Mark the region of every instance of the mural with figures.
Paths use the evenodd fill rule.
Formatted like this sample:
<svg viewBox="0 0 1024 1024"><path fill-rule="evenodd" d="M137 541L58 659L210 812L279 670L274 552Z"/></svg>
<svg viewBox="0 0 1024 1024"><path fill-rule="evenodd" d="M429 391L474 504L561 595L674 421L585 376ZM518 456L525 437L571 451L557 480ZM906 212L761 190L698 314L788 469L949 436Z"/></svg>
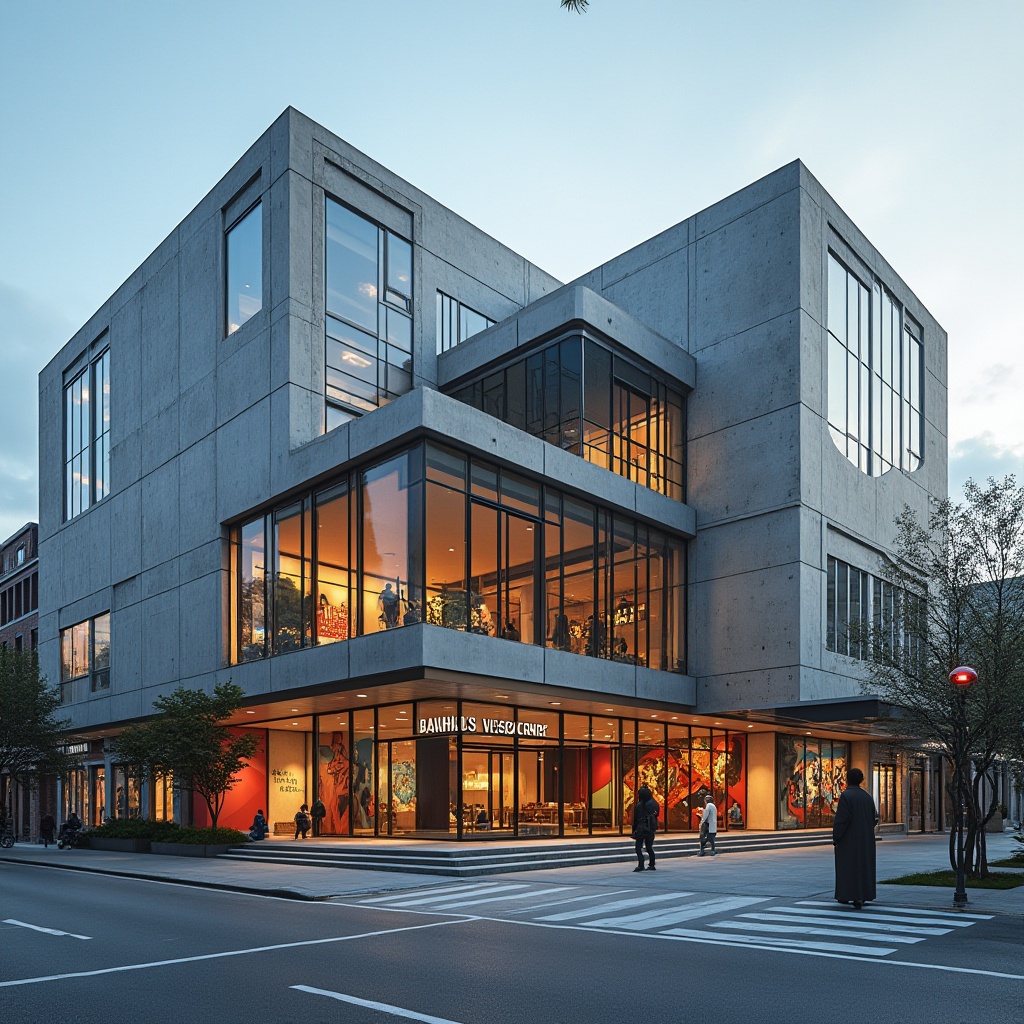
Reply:
<svg viewBox="0 0 1024 1024"><path fill-rule="evenodd" d="M777 809L777 828L782 829L830 826L844 785L849 753L849 743L779 734L776 739L778 792Z"/></svg>
<svg viewBox="0 0 1024 1024"><path fill-rule="evenodd" d="M698 830L705 796L712 795L719 808L721 827L743 828L746 820L746 737L739 734L715 733L713 737L697 736L691 742L670 742L667 747L640 747L624 749L623 800L625 822L630 822L636 790L647 784L662 809L660 817L661 827L681 831Z"/></svg>

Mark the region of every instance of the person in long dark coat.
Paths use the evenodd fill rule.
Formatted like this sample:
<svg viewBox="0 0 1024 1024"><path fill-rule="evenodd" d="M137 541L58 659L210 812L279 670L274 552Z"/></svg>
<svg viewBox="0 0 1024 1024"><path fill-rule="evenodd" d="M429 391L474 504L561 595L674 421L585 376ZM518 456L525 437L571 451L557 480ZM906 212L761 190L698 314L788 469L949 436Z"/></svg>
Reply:
<svg viewBox="0 0 1024 1024"><path fill-rule="evenodd" d="M864 903L876 899L876 852L874 834L876 811L872 797L860 788L864 778L861 769L851 768L847 773L847 787L841 795L833 822L833 843L835 851L835 899L841 903L852 903L858 910Z"/></svg>

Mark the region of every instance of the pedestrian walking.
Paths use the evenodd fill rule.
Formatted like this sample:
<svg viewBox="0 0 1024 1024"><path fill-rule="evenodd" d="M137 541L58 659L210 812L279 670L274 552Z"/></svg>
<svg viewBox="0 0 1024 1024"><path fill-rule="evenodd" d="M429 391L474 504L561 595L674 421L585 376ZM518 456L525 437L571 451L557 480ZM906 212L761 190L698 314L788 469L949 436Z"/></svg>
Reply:
<svg viewBox="0 0 1024 1024"><path fill-rule="evenodd" d="M835 899L842 904L852 903L856 910L876 898L876 853L874 832L877 816L874 802L870 795L860 788L865 776L859 768L850 768L846 777L847 786L840 796L833 822L833 841L835 856Z"/></svg>
<svg viewBox="0 0 1024 1024"><path fill-rule="evenodd" d="M322 822L326 814L326 808L324 803L320 799L316 799L313 804L310 812L313 825L313 834L315 838L321 835L322 827Z"/></svg>
<svg viewBox="0 0 1024 1024"><path fill-rule="evenodd" d="M44 848L48 848L49 844L54 842L54 835L56 824L53 814L48 811L42 817L40 821L40 834L44 844Z"/></svg>
<svg viewBox="0 0 1024 1024"><path fill-rule="evenodd" d="M296 828L294 840L298 840L300 832L303 840L305 840L312 824L307 804L303 803L294 818Z"/></svg>
<svg viewBox="0 0 1024 1024"><path fill-rule="evenodd" d="M717 809L712 796L708 793L705 797L705 803L700 822L700 845L699 856L704 857L706 844L710 843L712 857L716 856L717 814Z"/></svg>
<svg viewBox="0 0 1024 1024"><path fill-rule="evenodd" d="M647 870L655 870L655 855L653 843L658 826L660 807L647 786L641 786L637 793L637 797L633 810L632 836L635 841L635 848L638 864L634 872L645 871L643 850L646 849L648 859Z"/></svg>

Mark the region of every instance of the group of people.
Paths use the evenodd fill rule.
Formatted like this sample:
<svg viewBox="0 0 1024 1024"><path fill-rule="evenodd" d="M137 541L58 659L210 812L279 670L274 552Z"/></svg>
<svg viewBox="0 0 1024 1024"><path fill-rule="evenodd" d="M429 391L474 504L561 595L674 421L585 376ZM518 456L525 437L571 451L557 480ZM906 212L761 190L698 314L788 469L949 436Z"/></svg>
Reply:
<svg viewBox="0 0 1024 1024"><path fill-rule="evenodd" d="M320 835L322 822L326 814L326 808L323 802L318 799L313 803L311 810L308 804L302 803L293 818L295 829L294 840L301 838L305 841L311 829L315 838ZM270 831L270 827L265 816L262 807L256 811L249 833L250 839L254 841L264 840Z"/></svg>
<svg viewBox="0 0 1024 1024"><path fill-rule="evenodd" d="M876 856L874 831L877 819L874 800L860 787L864 780L863 771L852 767L846 774L846 786L839 798L833 822L833 842L835 857L835 899L842 904L852 904L856 910L876 898ZM639 787L633 809L632 832L638 864L634 871L656 870L654 842L661 809L647 785ZM711 857L717 856L716 846L718 810L710 793L701 814L698 856L703 857L709 844Z"/></svg>

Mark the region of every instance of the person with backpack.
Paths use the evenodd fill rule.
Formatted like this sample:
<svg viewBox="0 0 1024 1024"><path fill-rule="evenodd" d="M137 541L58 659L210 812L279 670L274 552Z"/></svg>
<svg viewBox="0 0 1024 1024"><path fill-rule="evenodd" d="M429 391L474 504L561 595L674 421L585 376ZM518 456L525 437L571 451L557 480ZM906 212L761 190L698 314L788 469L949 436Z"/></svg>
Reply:
<svg viewBox="0 0 1024 1024"><path fill-rule="evenodd" d="M655 870L655 855L653 845L654 837L657 831L660 809L659 804L655 801L649 788L645 784L638 791L633 810L632 836L635 841L635 849L639 865L633 871L637 872L645 870L643 851L645 847L648 858L647 870Z"/></svg>
<svg viewBox="0 0 1024 1024"><path fill-rule="evenodd" d="M705 797L705 804L700 823L700 847L699 856L703 857L705 853L705 846L710 842L712 858L717 855L715 846L717 831L717 809L712 796L708 793Z"/></svg>
<svg viewBox="0 0 1024 1024"><path fill-rule="evenodd" d="M298 840L300 832L304 841L312 825L307 804L303 803L294 818L296 829L294 839Z"/></svg>

